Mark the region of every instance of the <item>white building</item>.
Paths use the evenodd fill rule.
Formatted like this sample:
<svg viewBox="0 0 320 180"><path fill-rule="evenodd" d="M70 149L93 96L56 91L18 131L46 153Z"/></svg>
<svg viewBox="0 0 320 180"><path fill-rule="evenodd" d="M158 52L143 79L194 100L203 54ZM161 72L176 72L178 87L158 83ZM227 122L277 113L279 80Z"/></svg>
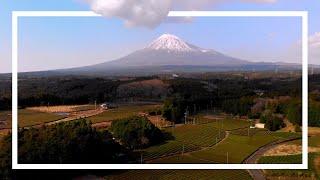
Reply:
<svg viewBox="0 0 320 180"><path fill-rule="evenodd" d="M255 125L255 129L256 128L262 129L265 128L265 124L263 123L256 123Z"/></svg>

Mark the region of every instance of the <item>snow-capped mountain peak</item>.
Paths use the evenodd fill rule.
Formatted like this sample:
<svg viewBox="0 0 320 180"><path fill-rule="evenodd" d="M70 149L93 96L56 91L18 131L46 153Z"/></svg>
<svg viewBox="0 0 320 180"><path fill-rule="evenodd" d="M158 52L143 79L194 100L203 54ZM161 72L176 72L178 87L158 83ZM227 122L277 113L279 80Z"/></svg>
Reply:
<svg viewBox="0 0 320 180"><path fill-rule="evenodd" d="M168 34L164 34L162 35L151 43L147 48L149 49L156 50L163 50L181 52L186 52L199 50L197 48L193 47L192 47L187 43L182 40L178 37L174 35Z"/></svg>

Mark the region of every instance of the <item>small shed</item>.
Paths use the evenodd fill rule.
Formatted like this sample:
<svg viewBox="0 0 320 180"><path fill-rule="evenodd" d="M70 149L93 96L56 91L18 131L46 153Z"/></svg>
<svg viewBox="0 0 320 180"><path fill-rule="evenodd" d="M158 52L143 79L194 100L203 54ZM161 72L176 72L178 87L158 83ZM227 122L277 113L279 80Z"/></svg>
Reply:
<svg viewBox="0 0 320 180"><path fill-rule="evenodd" d="M108 109L117 108L118 106L116 104L112 103L106 103L108 102L101 104L100 107L104 109Z"/></svg>
<svg viewBox="0 0 320 180"><path fill-rule="evenodd" d="M255 127L261 129L265 128L265 124L263 123L257 123L256 122Z"/></svg>

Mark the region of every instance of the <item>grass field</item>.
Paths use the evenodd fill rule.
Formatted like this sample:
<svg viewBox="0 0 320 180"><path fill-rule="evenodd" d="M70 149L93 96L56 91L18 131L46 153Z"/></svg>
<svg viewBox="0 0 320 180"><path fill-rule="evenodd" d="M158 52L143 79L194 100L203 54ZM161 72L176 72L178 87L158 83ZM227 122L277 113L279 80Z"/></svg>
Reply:
<svg viewBox="0 0 320 180"><path fill-rule="evenodd" d="M259 159L259 163L264 164L301 164L302 162L302 154L297 154L299 155L294 155L278 156L263 156Z"/></svg>
<svg viewBox="0 0 320 180"><path fill-rule="evenodd" d="M315 136L308 137L308 146L313 147L319 147L320 149L320 135L313 135ZM295 140L297 141L293 141L289 144L293 144L300 145L302 144L302 140Z"/></svg>
<svg viewBox="0 0 320 180"><path fill-rule="evenodd" d="M222 180L235 180L233 179L242 180L248 180L252 179L250 175L247 171L243 170L132 170L128 171L121 171L105 177L105 179L110 180L126 180L132 178L139 177L140 180L149 180L153 179L162 180L162 179L169 180L174 180L178 179L185 180L200 180L198 179L205 180L217 179Z"/></svg>
<svg viewBox="0 0 320 180"><path fill-rule="evenodd" d="M152 163L159 164L173 164L177 163L182 164L203 164L212 163L209 161L198 159L188 154L187 155L179 154L181 155L176 155L163 158L154 160Z"/></svg>
<svg viewBox="0 0 320 180"><path fill-rule="evenodd" d="M320 177L316 172L316 168L314 163L315 157L319 157L319 153L309 153L308 158L309 158L308 163L309 163L308 167L310 167L306 170L267 170L265 171L267 176L270 177L277 177L281 176L294 178L296 179L311 178L309 177L316 179ZM268 164L273 163L271 164L276 164L297 163L302 163L302 156L301 154L299 155L278 156L266 156L259 159L259 163L263 163Z"/></svg>
<svg viewBox="0 0 320 180"><path fill-rule="evenodd" d="M117 108L108 110L98 115L87 118L88 119L93 123L95 123L107 121L112 121L112 120L124 118L136 115L140 112L144 112L149 110L155 108L159 107L161 105L132 105L128 106L121 106Z"/></svg>
<svg viewBox="0 0 320 180"><path fill-rule="evenodd" d="M302 137L301 133L287 132L273 132L272 135L276 137L288 139L294 138L298 138Z"/></svg>
<svg viewBox="0 0 320 180"><path fill-rule="evenodd" d="M262 135L263 134L267 135L271 134L271 132L265 129L257 129L246 128L242 129L239 129L232 131L231 130L231 134L235 135L244 136L253 136L258 134Z"/></svg>
<svg viewBox="0 0 320 180"><path fill-rule="evenodd" d="M225 132L221 130L216 129L210 124L192 125L185 125L179 126L172 128L166 128L164 131L167 133L172 135L172 139L165 142L165 143L144 149L144 155L145 159L151 159L160 157L166 155L192 151L200 149L202 147L208 147L213 145L225 136Z"/></svg>
<svg viewBox="0 0 320 180"><path fill-rule="evenodd" d="M251 123L248 121L231 118L225 118L221 120L209 119L204 117L204 115L198 115L200 116L196 116L196 123L198 124L209 123L213 126L211 127L220 128L224 130L233 130L241 128L249 127Z"/></svg>
<svg viewBox="0 0 320 180"><path fill-rule="evenodd" d="M199 151L190 154L193 156L200 159L204 159L209 160L216 163L240 163L247 157L251 154L258 148L277 139L277 138L274 137L270 135L258 134L254 136L245 136L233 135L231 134L227 139L218 144L218 145L208 149L207 150Z"/></svg>
<svg viewBox="0 0 320 180"><path fill-rule="evenodd" d="M64 116L57 115L52 113L39 112L25 109L19 109L18 112L18 121L19 127L23 127L35 125L53 121L58 120L64 118Z"/></svg>

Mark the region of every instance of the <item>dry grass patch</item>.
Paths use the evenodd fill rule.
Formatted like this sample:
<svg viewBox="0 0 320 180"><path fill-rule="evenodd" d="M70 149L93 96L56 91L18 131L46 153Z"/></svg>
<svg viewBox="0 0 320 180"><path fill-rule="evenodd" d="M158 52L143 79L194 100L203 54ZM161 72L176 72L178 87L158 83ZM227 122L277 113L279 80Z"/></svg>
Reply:
<svg viewBox="0 0 320 180"><path fill-rule="evenodd" d="M152 123L159 128L171 126L173 125L173 123L164 119L161 115L156 115L158 116L149 116L147 117L151 123Z"/></svg>
<svg viewBox="0 0 320 180"><path fill-rule="evenodd" d="M90 110L94 109L95 106L93 105L61 105L57 106L46 106L30 107L25 109L41 112L45 112L54 113L63 112L68 113L78 111Z"/></svg>

